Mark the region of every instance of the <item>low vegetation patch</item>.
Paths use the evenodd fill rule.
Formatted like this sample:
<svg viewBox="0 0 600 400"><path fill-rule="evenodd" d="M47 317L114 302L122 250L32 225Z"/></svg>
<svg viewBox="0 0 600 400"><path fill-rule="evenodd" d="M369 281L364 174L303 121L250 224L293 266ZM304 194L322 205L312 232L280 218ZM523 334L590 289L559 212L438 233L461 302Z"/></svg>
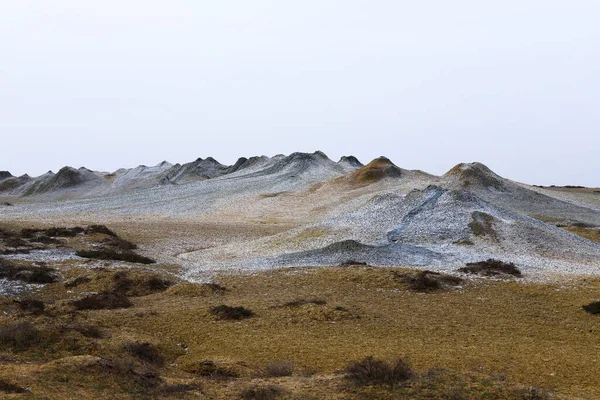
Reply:
<svg viewBox="0 0 600 400"><path fill-rule="evenodd" d="M240 374L230 365L226 365L210 360L204 360L202 361L183 363L180 367L183 371L203 377L207 377L213 379L230 379L237 378Z"/></svg>
<svg viewBox="0 0 600 400"><path fill-rule="evenodd" d="M41 314L43 313L45 309L45 305L43 301L41 301L33 299L24 299L18 302L19 308L23 311L29 312L33 314Z"/></svg>
<svg viewBox="0 0 600 400"><path fill-rule="evenodd" d="M88 338L100 339L104 337L103 333L98 327L91 325L79 323L73 323L75 324L70 324L62 327L66 330L70 330L75 331L79 333L85 337Z"/></svg>
<svg viewBox="0 0 600 400"><path fill-rule="evenodd" d="M361 385L371 384L392 385L406 381L412 378L415 374L411 367L409 362L400 358L391 363L387 361L376 359L372 356L368 356L362 360L350 363L345 370L347 379L356 384Z"/></svg>
<svg viewBox="0 0 600 400"><path fill-rule="evenodd" d="M369 265L365 262L362 262L354 260L348 260L343 262L338 266L342 267L353 266L367 266Z"/></svg>
<svg viewBox="0 0 600 400"><path fill-rule="evenodd" d="M463 273L480 275L485 276L489 276L508 275L516 277L521 277L522 275L521 271L517 268L515 264L510 262L505 262L493 259L488 259L488 260L472 263L467 263L465 267L459 268L458 271Z"/></svg>
<svg viewBox="0 0 600 400"><path fill-rule="evenodd" d="M244 400L273 400L278 399L287 394L285 390L278 386L272 385L265 385L261 386L253 386L243 390L240 394L240 397Z"/></svg>
<svg viewBox="0 0 600 400"><path fill-rule="evenodd" d="M0 258L0 278L16 281L21 281L26 283L39 284L55 283L58 278L56 269L44 266L28 265L17 264L9 260L3 259Z"/></svg>
<svg viewBox="0 0 600 400"><path fill-rule="evenodd" d="M18 323L11 323L1 326L0 327L0 348L7 348L16 351L21 351L26 349L41 342L42 340L40 332L29 322L20 322Z"/></svg>
<svg viewBox="0 0 600 400"><path fill-rule="evenodd" d="M488 236L495 239L497 234L493 228L494 217L488 214L478 211L474 211L471 216L472 220L468 225L472 232L476 236Z"/></svg>
<svg viewBox="0 0 600 400"><path fill-rule="evenodd" d="M119 293L107 292L97 294L89 295L77 300L71 302L71 305L77 310L90 310L111 309L128 308L134 305L127 297Z"/></svg>
<svg viewBox="0 0 600 400"><path fill-rule="evenodd" d="M191 383L193 384L186 383L182 383L178 384L166 385L161 389L160 393L167 396L172 395L176 395L185 393L189 392L202 391L203 387L200 383Z"/></svg>
<svg viewBox="0 0 600 400"><path fill-rule="evenodd" d="M583 309L590 314L591 314L595 315L600 314L600 301L595 301L581 307L583 308Z"/></svg>
<svg viewBox="0 0 600 400"><path fill-rule="evenodd" d="M134 357L140 360L153 364L158 365L163 365L164 359L156 347L150 343L146 342L141 343L139 342L131 342L123 344L122 348L125 352Z"/></svg>
<svg viewBox="0 0 600 400"><path fill-rule="evenodd" d="M288 361L280 360L267 363L264 368L264 372L267 377L279 377L292 376L295 368L294 364Z"/></svg>
<svg viewBox="0 0 600 400"><path fill-rule="evenodd" d="M3 392L7 394L11 394L26 393L27 391L26 389L22 387L3 379L0 379L0 392Z"/></svg>
<svg viewBox="0 0 600 400"><path fill-rule="evenodd" d="M83 284L88 283L92 280L90 277L86 276L79 276L72 279L68 280L63 283L64 287L69 288L77 287L78 286Z"/></svg>
<svg viewBox="0 0 600 400"><path fill-rule="evenodd" d="M80 257L94 259L118 261L122 261L134 263L149 264L155 263L155 260L138 254L131 251L122 250L118 250L110 248L104 248L106 249L92 250L81 250L76 252L76 255Z"/></svg>
<svg viewBox="0 0 600 400"><path fill-rule="evenodd" d="M250 318L254 316L254 312L246 308L241 306L233 307L225 305L218 305L220 306L215 306L210 309L210 313L220 320L240 320Z"/></svg>
<svg viewBox="0 0 600 400"><path fill-rule="evenodd" d="M112 291L117 292L129 296L143 296L164 291L175 284L174 282L156 274L148 275L146 274L131 276L125 271L119 271L113 275L113 279L114 283Z"/></svg>
<svg viewBox="0 0 600 400"><path fill-rule="evenodd" d="M404 283L408 285L409 289L420 292L428 292L440 290L459 285L463 283L463 279L458 277L426 270L419 272L415 275L411 274L394 272L395 276L401 279Z"/></svg>

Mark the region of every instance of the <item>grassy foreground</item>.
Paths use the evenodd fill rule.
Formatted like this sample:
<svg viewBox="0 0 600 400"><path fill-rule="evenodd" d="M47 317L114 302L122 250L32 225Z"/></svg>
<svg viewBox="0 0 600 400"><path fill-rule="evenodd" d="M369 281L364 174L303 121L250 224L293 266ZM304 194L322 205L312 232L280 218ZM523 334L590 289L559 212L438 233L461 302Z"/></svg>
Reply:
<svg viewBox="0 0 600 400"><path fill-rule="evenodd" d="M45 303L45 309L23 308L13 299L0 300L0 327L17 327L16 342L0 335L0 392L7 398L122 398L373 399L428 398L451 399L487 399L600 398L600 317L583 312L581 306L599 298L600 280L591 278L547 284L477 279L465 281L461 286L432 292L413 291L400 276L411 271L400 269L381 269L362 266L276 270L249 276L227 275L217 277L218 285L190 284L151 270L99 267L92 260L89 267L63 264L61 281L46 285L31 297ZM390 362L399 357L412 363L413 377L401 382L379 384L349 381L344 371L348 364L368 356ZM114 309L78 309L71 300L111 290L132 302ZM213 306L242 307L252 313L231 314L214 312ZM530 387L543 387L555 394L547 396L544 391ZM170 279L170 284L155 284Z"/></svg>

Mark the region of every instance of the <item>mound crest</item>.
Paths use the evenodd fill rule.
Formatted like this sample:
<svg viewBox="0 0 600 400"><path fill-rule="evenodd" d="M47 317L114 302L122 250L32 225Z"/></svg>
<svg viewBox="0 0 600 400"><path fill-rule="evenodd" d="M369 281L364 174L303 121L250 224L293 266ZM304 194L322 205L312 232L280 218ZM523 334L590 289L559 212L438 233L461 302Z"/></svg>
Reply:
<svg viewBox="0 0 600 400"><path fill-rule="evenodd" d="M355 184L362 185L367 185L381 180L387 178L400 178L403 174L402 169L398 167L385 157L380 157L375 159L350 175L350 181Z"/></svg>
<svg viewBox="0 0 600 400"><path fill-rule="evenodd" d="M50 171L39 178L37 180L32 186L27 189L25 195L41 194L53 191L57 191L63 189L69 189L91 182L100 180L98 176L97 176L91 171L83 167L78 169L66 166L60 169L58 173L54 174Z"/></svg>
<svg viewBox="0 0 600 400"><path fill-rule="evenodd" d="M351 156L342 156L338 162L338 164L339 164L347 166L354 168L360 168L364 166L355 156L349 155Z"/></svg>
<svg viewBox="0 0 600 400"><path fill-rule="evenodd" d="M8 171L0 171L0 180L9 179L7 178L11 178L14 176Z"/></svg>
<svg viewBox="0 0 600 400"><path fill-rule="evenodd" d="M184 164L183 165L177 164L171 167L165 174L169 181L174 183L178 183L210 179L221 176L227 173L228 167L220 163L212 157L208 157L205 159L199 158L193 162Z"/></svg>
<svg viewBox="0 0 600 400"><path fill-rule="evenodd" d="M501 177L493 172L493 171L483 164L478 162L471 163L462 163L457 165L447 172L442 178L451 184L460 186L462 188L470 188L476 186L487 188L494 188L500 190L504 187L504 178Z"/></svg>

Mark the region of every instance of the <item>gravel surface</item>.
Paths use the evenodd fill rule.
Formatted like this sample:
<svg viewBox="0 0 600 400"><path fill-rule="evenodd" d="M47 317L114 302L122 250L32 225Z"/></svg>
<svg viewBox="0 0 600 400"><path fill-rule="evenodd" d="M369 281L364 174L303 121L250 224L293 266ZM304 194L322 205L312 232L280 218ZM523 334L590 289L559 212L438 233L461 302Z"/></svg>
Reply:
<svg viewBox="0 0 600 400"><path fill-rule="evenodd" d="M384 173L396 168L389 160L381 158L365 166L350 156L334 162L321 152L293 154L286 156L242 158L234 166L225 166L210 157L181 165L162 163L156 166L119 170L110 174L75 169L88 178L85 182L26 197L4 196L16 206L1 208L0 221L28 223L62 224L77 223L131 224L133 230L145 223L163 224L165 228L150 245L144 246L145 252L161 261L183 265L190 279L202 280L215 271L230 270L247 271L289 266L334 265L353 260L384 266L409 266L439 270L450 270L471 261L493 258L514 262L531 276L540 277L556 274L596 274L600 272L600 245L556 227L558 223L581 222L600 227L600 210L562 194L553 196L548 189L534 188L500 177L480 163L459 164L442 177L401 169L399 174ZM220 237L220 233L192 231L205 225L228 227L235 226L276 227L275 233L244 236L236 234ZM168 230L179 223L190 225L190 235ZM385 163L383 173L372 172ZM4 174L3 183L16 178ZM55 179L56 175L49 174L42 179ZM16 193L14 188L1 193ZM101 184L93 176L102 176Z"/></svg>

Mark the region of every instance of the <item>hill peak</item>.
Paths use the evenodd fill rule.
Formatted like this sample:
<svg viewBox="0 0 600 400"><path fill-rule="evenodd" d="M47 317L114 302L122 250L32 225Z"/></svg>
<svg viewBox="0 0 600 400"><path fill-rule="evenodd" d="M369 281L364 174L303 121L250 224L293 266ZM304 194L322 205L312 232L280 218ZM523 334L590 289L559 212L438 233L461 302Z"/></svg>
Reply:
<svg viewBox="0 0 600 400"><path fill-rule="evenodd" d="M473 162L471 163L462 163L458 164L448 171L443 177L443 178L451 183L458 184L462 187L482 186L487 188L491 187L499 189L504 185L503 178L492 171L492 170L482 163L478 162Z"/></svg>

